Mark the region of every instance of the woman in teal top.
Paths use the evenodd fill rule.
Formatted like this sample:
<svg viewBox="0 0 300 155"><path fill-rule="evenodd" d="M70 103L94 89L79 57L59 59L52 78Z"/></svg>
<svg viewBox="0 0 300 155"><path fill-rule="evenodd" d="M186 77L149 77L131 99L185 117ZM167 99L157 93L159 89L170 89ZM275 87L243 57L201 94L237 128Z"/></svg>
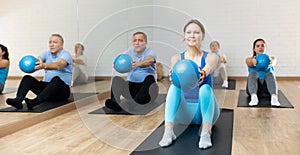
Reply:
<svg viewBox="0 0 300 155"><path fill-rule="evenodd" d="M9 66L10 62L9 61L9 55L7 47L3 46L5 45L0 44L0 93L2 93L8 74Z"/></svg>
<svg viewBox="0 0 300 155"><path fill-rule="evenodd" d="M220 113L220 109L213 90L212 86L212 82L213 72L217 64L218 58L215 54L209 53L201 49L201 44L205 36L205 30L203 25L197 20L191 20L185 25L184 30L184 40L187 46L187 50L179 54L172 56L171 61L171 69L175 63L183 59L193 60L198 66L202 68L200 72L201 75L198 87L194 89L187 91L182 90L173 84L169 88L166 100L165 111L165 125L164 134L159 144L162 147L166 147L172 144L172 142L177 138L173 130L174 121L187 124L201 124L202 126L198 147L201 149L205 149L212 146L211 137L212 132L211 128L218 118Z"/></svg>
<svg viewBox="0 0 300 155"><path fill-rule="evenodd" d="M251 100L249 103L250 106L256 106L259 102L258 98L261 97L270 97L271 95L271 105L274 106L280 106L277 95L278 93L278 89L276 81L274 72L274 68L277 62L277 60L274 56L270 56L271 60L269 65L266 69L262 70L256 67L257 62L256 60L256 56L260 54L264 54L266 50L266 47L265 42L263 39L259 38L254 41L253 46L253 53L252 57L250 57L246 58L246 63L248 67L249 75L248 73L247 86L247 94L251 96Z"/></svg>

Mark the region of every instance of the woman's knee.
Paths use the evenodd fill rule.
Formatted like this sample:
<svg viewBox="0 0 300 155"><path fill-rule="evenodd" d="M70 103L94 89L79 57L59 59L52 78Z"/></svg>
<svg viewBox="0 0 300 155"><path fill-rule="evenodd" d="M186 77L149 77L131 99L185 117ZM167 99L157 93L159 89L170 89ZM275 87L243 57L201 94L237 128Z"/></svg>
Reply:
<svg viewBox="0 0 300 155"><path fill-rule="evenodd" d="M212 93L212 87L210 85L206 84L205 84L201 86L199 90L199 94L208 94Z"/></svg>
<svg viewBox="0 0 300 155"><path fill-rule="evenodd" d="M269 72L265 74L265 78L272 78L273 79L274 78L275 80L275 74L273 72Z"/></svg>
<svg viewBox="0 0 300 155"><path fill-rule="evenodd" d="M254 71L252 72L250 72L248 76L248 79L250 77L254 77L258 78L258 72Z"/></svg>

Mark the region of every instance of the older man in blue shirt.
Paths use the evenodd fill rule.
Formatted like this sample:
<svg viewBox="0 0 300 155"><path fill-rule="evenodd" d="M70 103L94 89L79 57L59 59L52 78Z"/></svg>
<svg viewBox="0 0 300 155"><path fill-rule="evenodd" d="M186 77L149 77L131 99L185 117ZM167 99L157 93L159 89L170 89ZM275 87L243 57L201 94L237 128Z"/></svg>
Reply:
<svg viewBox="0 0 300 155"><path fill-rule="evenodd" d="M72 77L72 58L69 52L64 50L63 47L64 41L61 35L57 34L52 34L49 40L49 47L50 49L41 54L38 58L37 66L35 66L35 70L39 70L44 69L45 71L44 81L39 81L33 77L29 75L24 76L22 79L17 92L16 98L9 98L6 100L7 104L12 106L18 109L23 109L22 101L25 99L28 109L31 109L42 102L45 101L54 100L52 101L67 100L70 95L70 89ZM25 98L29 91L31 91L37 95L34 99Z"/></svg>

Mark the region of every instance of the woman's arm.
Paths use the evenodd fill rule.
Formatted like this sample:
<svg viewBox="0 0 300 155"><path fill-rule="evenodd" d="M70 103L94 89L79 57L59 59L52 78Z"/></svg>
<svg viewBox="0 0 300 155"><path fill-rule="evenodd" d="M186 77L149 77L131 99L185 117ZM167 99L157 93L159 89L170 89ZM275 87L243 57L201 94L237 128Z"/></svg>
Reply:
<svg viewBox="0 0 300 155"><path fill-rule="evenodd" d="M270 57L271 58L270 65L275 67L277 64L277 60L275 56L270 56Z"/></svg>
<svg viewBox="0 0 300 155"><path fill-rule="evenodd" d="M5 59L1 59L3 60L0 60L0 68L9 68L9 60Z"/></svg>
<svg viewBox="0 0 300 155"><path fill-rule="evenodd" d="M257 62L255 58L256 57L249 57L247 58L246 59L246 64L248 67L252 67L256 66Z"/></svg>

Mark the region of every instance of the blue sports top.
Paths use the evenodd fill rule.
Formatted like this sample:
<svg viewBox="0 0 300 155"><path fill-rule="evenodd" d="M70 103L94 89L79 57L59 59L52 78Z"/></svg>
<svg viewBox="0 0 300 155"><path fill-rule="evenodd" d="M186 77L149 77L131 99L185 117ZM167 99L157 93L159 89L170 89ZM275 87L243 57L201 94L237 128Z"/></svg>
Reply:
<svg viewBox="0 0 300 155"><path fill-rule="evenodd" d="M1 82L4 86L7 78L8 72L8 68L0 68L0 84Z"/></svg>
<svg viewBox="0 0 300 155"><path fill-rule="evenodd" d="M71 87L72 73L72 58L69 52L64 50L62 50L55 56L53 56L50 50L48 50L40 55L39 57L46 63L51 63L56 62L61 59L62 59L67 62L67 65L63 68L56 70L49 70L45 69L45 73L44 80L45 82L49 82L56 76L57 76L66 84Z"/></svg>
<svg viewBox="0 0 300 155"><path fill-rule="evenodd" d="M202 83L198 86L191 90L185 91L183 91L184 93L185 98L187 102L196 103L198 102L199 92L199 88L204 84L209 84L212 88L213 86L213 81L212 77L214 76L210 76L213 74L210 74L206 76ZM206 64L206 61L205 60L208 53L209 52L203 51L203 54L201 60L201 64L200 68L204 68ZM185 51L180 53L181 57L181 60L185 59L184 55Z"/></svg>

